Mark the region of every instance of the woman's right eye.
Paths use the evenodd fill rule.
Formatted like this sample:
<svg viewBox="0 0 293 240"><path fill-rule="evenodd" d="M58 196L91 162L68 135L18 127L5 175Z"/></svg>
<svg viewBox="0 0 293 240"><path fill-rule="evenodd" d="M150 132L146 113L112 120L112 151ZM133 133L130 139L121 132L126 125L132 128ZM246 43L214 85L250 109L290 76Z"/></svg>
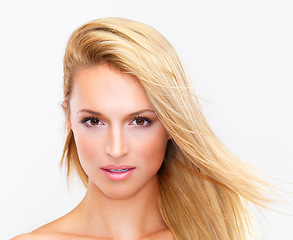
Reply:
<svg viewBox="0 0 293 240"><path fill-rule="evenodd" d="M94 127L100 125L104 125L102 121L101 122L98 118L92 117L89 117L85 118L81 121L85 126L90 127Z"/></svg>

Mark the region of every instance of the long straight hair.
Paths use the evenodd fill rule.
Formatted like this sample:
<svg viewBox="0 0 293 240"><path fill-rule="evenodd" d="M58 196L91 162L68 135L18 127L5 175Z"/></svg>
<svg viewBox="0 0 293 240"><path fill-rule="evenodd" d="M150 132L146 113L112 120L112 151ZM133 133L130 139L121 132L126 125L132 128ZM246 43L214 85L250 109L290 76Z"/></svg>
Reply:
<svg viewBox="0 0 293 240"><path fill-rule="evenodd" d="M253 217L250 211L249 202L262 206L267 202L266 191L267 184L259 178L257 172L251 167L241 161L228 150L215 135L210 128L205 118L190 81L177 54L172 46L161 34L151 27L135 21L119 18L106 18L92 21L81 26L72 33L67 45L64 58L64 99L70 110L70 101L72 89L74 82L74 75L79 69L106 63L136 78L145 90L148 97L158 117L172 138L168 143L164 161L159 173L160 194L158 202L162 216L166 224L173 234L176 240L223 239L247 240L253 233ZM86 187L87 185L88 177L81 167L72 130L67 125L67 136L62 158L62 162L67 168L68 177L75 170Z"/></svg>

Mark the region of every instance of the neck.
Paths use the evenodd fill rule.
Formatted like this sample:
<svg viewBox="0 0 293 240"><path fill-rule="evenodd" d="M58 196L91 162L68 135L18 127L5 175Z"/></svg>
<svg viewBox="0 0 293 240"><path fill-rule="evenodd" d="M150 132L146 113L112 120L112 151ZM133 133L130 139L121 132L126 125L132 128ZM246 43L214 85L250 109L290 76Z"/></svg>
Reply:
<svg viewBox="0 0 293 240"><path fill-rule="evenodd" d="M78 207L79 214L82 214L82 218L87 227L87 232L91 232L93 235L113 238L116 239L138 239L144 236L166 229L166 227L161 216L158 205L158 197L159 191L158 180L156 177L155 180L133 195L128 197L114 199L107 196L91 182L89 182L87 193L80 205Z"/></svg>

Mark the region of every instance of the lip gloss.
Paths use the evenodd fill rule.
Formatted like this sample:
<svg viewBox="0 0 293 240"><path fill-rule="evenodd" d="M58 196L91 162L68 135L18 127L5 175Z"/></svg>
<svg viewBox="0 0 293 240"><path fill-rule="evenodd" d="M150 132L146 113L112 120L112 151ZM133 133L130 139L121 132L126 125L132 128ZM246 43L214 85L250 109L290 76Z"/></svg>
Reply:
<svg viewBox="0 0 293 240"><path fill-rule="evenodd" d="M131 166L121 165L115 166L117 165L109 165L111 166L102 167L101 169L103 172L110 180L115 181L120 181L125 180L130 177L130 176L133 172L135 169L135 168Z"/></svg>

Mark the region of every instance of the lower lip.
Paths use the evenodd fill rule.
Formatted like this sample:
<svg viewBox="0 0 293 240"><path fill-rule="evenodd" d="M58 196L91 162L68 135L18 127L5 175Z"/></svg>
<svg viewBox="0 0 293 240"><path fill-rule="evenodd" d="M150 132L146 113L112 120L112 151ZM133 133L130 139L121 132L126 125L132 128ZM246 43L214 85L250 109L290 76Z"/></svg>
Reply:
<svg viewBox="0 0 293 240"><path fill-rule="evenodd" d="M120 181L125 180L130 177L130 176L133 172L136 169L132 168L134 169L129 169L128 171L124 172L111 172L105 169L102 169L103 173L111 180L116 181Z"/></svg>

